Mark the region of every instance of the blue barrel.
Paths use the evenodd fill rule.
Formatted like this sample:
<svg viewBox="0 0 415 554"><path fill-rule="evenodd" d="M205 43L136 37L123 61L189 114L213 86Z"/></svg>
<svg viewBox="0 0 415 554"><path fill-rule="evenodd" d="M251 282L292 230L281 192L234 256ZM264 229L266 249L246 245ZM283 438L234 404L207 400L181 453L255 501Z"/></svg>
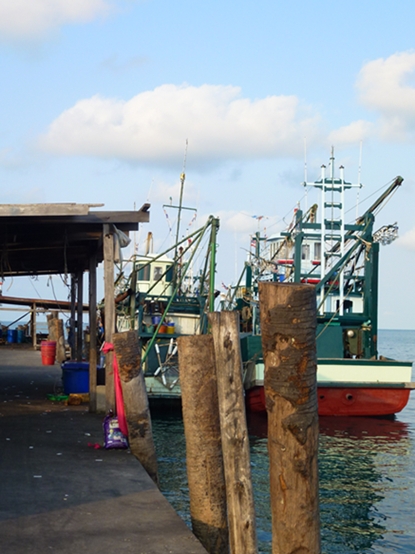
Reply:
<svg viewBox="0 0 415 554"><path fill-rule="evenodd" d="M17 339L17 330L15 329L8 329L7 334L7 342L10 343L16 343Z"/></svg>
<svg viewBox="0 0 415 554"><path fill-rule="evenodd" d="M61 364L63 372L62 377L64 392L68 395L72 393L89 393L89 363L85 362L68 361Z"/></svg>
<svg viewBox="0 0 415 554"><path fill-rule="evenodd" d="M24 341L24 330L22 329L17 329L17 338L16 336L17 343L23 343Z"/></svg>

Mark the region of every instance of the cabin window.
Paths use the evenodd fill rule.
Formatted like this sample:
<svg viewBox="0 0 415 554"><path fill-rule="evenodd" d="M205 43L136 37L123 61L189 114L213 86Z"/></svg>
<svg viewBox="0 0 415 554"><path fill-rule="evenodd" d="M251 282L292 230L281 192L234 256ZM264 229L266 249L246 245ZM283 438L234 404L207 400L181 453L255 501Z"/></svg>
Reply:
<svg viewBox="0 0 415 554"><path fill-rule="evenodd" d="M165 277L166 281L167 282L171 282L173 279L173 267L172 265L168 267L167 272Z"/></svg>
<svg viewBox="0 0 415 554"><path fill-rule="evenodd" d="M318 243L314 243L314 260L321 260L321 244L319 241Z"/></svg>
<svg viewBox="0 0 415 554"><path fill-rule="evenodd" d="M303 244L302 247L302 260L309 260L310 258L310 245L308 244Z"/></svg>
<svg viewBox="0 0 415 554"><path fill-rule="evenodd" d="M153 279L157 282L158 281L162 278L163 272L163 267L161 266L155 266L154 269Z"/></svg>
<svg viewBox="0 0 415 554"><path fill-rule="evenodd" d="M138 266L138 270L137 279L140 281L149 281L150 279L150 265L148 264L139 264Z"/></svg>

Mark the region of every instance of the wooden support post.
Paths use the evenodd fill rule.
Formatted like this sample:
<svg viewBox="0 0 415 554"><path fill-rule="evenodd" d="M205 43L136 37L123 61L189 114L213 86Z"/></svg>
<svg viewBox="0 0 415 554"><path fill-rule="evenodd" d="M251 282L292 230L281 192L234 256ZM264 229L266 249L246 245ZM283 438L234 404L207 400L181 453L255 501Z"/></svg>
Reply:
<svg viewBox="0 0 415 554"><path fill-rule="evenodd" d="M214 312L207 315L211 325L216 362L217 382L223 456L226 485L228 520L230 540L230 554L253 554L257 552L257 543L255 523L255 515L251 475L249 447L242 378L242 364L240 348L239 327L239 316L236 312Z"/></svg>
<svg viewBox="0 0 415 554"><path fill-rule="evenodd" d="M90 255L89 280L89 319L90 339L89 362L89 411L94 414L97 410L97 300L96 296L97 292L96 265L96 254L95 252Z"/></svg>
<svg viewBox="0 0 415 554"><path fill-rule="evenodd" d="M139 461L156 484L158 484L157 467L157 460L153 437L149 407L143 372L141 368L141 350L137 334L134 330L120 333L114 333L113 338L114 351L117 358L118 368L122 389L125 412L127 421L129 445L132 453Z"/></svg>
<svg viewBox="0 0 415 554"><path fill-rule="evenodd" d="M214 349L212 336L208 335L178 337L178 349L183 416L186 444L186 461L189 490L191 519L193 532L210 554L228 554L229 548L226 502L226 493L222 453Z"/></svg>
<svg viewBox="0 0 415 554"><path fill-rule="evenodd" d="M37 304L33 303L31 309L31 325L32 341L32 345L35 350L37 348L36 323L36 318L37 320L36 313L36 305Z"/></svg>
<svg viewBox="0 0 415 554"><path fill-rule="evenodd" d="M77 319L76 336L76 360L81 361L83 357L83 271L79 270L77 273L77 301L76 310L77 314L76 321Z"/></svg>
<svg viewBox="0 0 415 554"><path fill-rule="evenodd" d="M104 268L104 312L105 322L104 326L105 334L105 342L112 343L113 335L115 328L115 312L114 289L114 244L113 227L108 224L103 224L103 231ZM115 411L115 399L113 369L113 353L109 352L106 356L106 379L105 383L106 397L106 411L112 410Z"/></svg>
<svg viewBox="0 0 415 554"><path fill-rule="evenodd" d="M270 477L272 520L272 553L289 554L296 552L306 554L320 554L320 536L318 474L318 426L315 335L316 331L316 299L314 286L300 284L259 283L260 315L265 373L264 383L268 418L268 446L270 462Z"/></svg>
<svg viewBox="0 0 415 554"><path fill-rule="evenodd" d="M76 355L76 328L75 324L76 318L76 278L75 274L71 274L71 290L70 288L71 296L71 309L70 324L68 336L68 342L70 347L71 353L71 359L75 361Z"/></svg>

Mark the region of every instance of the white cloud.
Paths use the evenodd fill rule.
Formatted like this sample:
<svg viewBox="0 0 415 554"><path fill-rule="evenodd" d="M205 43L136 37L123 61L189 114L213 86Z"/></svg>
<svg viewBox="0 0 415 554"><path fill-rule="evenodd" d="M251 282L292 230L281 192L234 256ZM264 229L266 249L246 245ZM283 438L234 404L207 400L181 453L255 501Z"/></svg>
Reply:
<svg viewBox="0 0 415 554"><path fill-rule="evenodd" d="M403 234L402 236L398 238L397 243L400 246L407 250L415 251L415 227Z"/></svg>
<svg viewBox="0 0 415 554"><path fill-rule="evenodd" d="M127 101L96 96L78 102L59 116L50 126L46 134L39 141L44 149L56 154L67 155L82 155L138 161L161 163L181 159L184 143L187 138L192 158L202 162L229 159L247 159L298 155L302 153L304 135L316 141L318 118L294 96L272 96L254 100L243 98L239 87L203 85L199 87L186 85L178 86L167 84L150 91L141 93Z"/></svg>
<svg viewBox="0 0 415 554"><path fill-rule="evenodd" d="M36 38L67 23L84 23L102 15L106 15L111 9L110 1L105 0L0 0L0 37L17 39Z"/></svg>
<svg viewBox="0 0 415 554"><path fill-rule="evenodd" d="M276 216L268 216L260 214L251 214L246 212L226 211L220 211L215 214L220 220L221 230L229 232L240 236L245 243L247 248L249 247L249 237L259 231L262 238L267 232L267 228L273 228L275 233L275 227L276 223L281 223L280 219Z"/></svg>
<svg viewBox="0 0 415 554"><path fill-rule="evenodd" d="M385 59L381 58L368 63L361 69L358 80L357 85L362 103L369 108L379 113L380 117L380 132L384 139L404 140L415 137L415 89L413 85L415 76L415 52L401 52L393 55Z"/></svg>
<svg viewBox="0 0 415 554"><path fill-rule="evenodd" d="M329 144L335 144L336 147L357 144L361 141L369 137L373 131L373 124L364 120L358 120L331 132L329 136Z"/></svg>

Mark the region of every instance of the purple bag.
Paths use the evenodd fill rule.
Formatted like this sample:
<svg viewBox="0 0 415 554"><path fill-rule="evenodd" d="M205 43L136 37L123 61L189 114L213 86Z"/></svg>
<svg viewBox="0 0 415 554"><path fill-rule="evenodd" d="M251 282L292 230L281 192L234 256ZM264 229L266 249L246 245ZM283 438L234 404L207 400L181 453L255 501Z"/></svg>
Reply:
<svg viewBox="0 0 415 554"><path fill-rule="evenodd" d="M123 449L128 448L128 440L126 436L120 430L117 417L115 417L110 413L105 417L103 422L104 438L104 447L107 449Z"/></svg>

